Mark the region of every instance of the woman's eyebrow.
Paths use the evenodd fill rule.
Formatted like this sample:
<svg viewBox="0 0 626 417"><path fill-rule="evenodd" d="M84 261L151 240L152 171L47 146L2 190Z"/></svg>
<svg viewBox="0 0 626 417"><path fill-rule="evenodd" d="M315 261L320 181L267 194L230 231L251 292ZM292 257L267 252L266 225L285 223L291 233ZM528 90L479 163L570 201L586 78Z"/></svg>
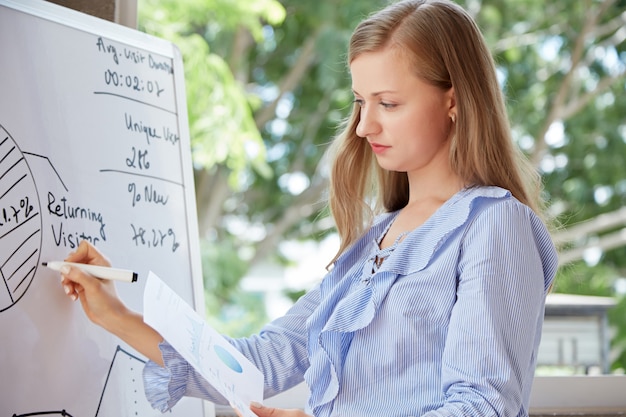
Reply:
<svg viewBox="0 0 626 417"><path fill-rule="evenodd" d="M375 97L387 93L397 93L397 91L393 90L380 90L382 91L373 92L369 94L370 96ZM357 91L353 89L352 91L354 95L357 95L362 96Z"/></svg>

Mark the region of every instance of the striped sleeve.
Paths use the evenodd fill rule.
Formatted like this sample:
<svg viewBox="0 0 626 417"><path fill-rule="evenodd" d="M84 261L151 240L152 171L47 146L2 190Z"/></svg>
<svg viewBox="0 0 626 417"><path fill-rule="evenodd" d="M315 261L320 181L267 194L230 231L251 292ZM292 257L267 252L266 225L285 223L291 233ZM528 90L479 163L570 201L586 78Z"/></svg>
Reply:
<svg viewBox="0 0 626 417"><path fill-rule="evenodd" d="M527 379L532 376L542 323L546 290L546 280L551 280L553 274L545 275L543 259L554 259L550 239L543 239L547 232L532 210L513 199L493 204L481 211L469 226L461 246L457 299L451 315L449 331L442 359L442 388L446 397L444 407L427 415L517 415L527 401L531 384Z"/></svg>
<svg viewBox="0 0 626 417"><path fill-rule="evenodd" d="M184 396L189 396L207 399L218 404L228 404L227 400L212 387L193 368L168 342L164 341L159 345L165 366L163 367L149 360L145 366L143 372L144 387L146 396L152 407L162 412L168 411Z"/></svg>

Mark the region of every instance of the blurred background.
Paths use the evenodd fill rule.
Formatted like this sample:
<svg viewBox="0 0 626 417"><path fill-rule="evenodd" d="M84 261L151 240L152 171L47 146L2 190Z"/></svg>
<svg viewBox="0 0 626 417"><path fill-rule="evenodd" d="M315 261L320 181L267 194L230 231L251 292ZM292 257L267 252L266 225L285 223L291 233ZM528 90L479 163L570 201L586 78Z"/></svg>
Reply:
<svg viewBox="0 0 626 417"><path fill-rule="evenodd" d="M325 205L328 169L322 157L341 120L348 115L353 100L345 57L348 38L358 21L389 2L378 0L137 0L138 29L172 41L181 49L184 62L204 278L207 319L218 329L235 337L255 332L267 321L281 314L304 292L320 280L339 243ZM477 20L495 57L501 86L506 96L514 138L542 174L549 211L557 227L554 237L560 251L560 270L549 301L539 362L538 374L623 373L626 366L626 88L626 0L458 0Z"/></svg>

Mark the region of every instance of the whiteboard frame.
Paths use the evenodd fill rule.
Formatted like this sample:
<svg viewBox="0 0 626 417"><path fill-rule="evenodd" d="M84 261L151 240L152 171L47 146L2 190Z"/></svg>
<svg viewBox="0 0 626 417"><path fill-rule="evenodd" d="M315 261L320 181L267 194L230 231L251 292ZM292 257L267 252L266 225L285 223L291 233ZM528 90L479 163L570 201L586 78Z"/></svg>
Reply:
<svg viewBox="0 0 626 417"><path fill-rule="evenodd" d="M110 21L53 3L42 0L0 0L0 5L21 12L87 33L103 35L112 40L159 54L172 60L174 71L175 102L176 102L180 137L190 146L190 135L182 55L178 47L173 43L119 23ZM184 190L187 224L187 230L190 247L189 251L191 276L191 289L193 297L192 308L201 315L205 315L205 304L203 279L199 245L199 229L196 209L195 186L191 152L181 152L182 167L191 167L191 169L183 170ZM207 401L203 401L203 417L215 417L215 409L213 404Z"/></svg>
<svg viewBox="0 0 626 417"><path fill-rule="evenodd" d="M172 59L174 67L174 82L176 87L185 86L184 79L184 69L182 63L182 55L177 46L169 41L108 21L42 0L0 0L1 5L89 33L100 33L112 40L128 44L131 37L133 46L160 54ZM199 313L204 314L204 299L201 261L198 250L190 252L191 256L192 288L194 296L193 307ZM189 142L190 134L187 114L186 92L178 88L175 93L180 133ZM185 194L187 208L196 208L195 190L188 190L194 186L193 171L186 170L182 173L186 187ZM188 214L189 231L190 237L194 236L199 239L199 232L196 212ZM191 153L183 152L183 166L193 167Z"/></svg>

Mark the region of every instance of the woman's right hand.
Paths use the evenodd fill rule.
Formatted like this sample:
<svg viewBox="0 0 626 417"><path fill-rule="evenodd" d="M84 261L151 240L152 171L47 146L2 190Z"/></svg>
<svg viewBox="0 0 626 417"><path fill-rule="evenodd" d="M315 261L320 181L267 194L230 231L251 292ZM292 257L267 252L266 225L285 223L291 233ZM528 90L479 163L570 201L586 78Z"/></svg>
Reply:
<svg viewBox="0 0 626 417"><path fill-rule="evenodd" d="M161 335L144 322L142 315L129 309L118 296L113 280L100 279L84 272L78 267L64 266L61 271L62 277L61 282L67 295L73 300L79 299L88 319L120 338L153 361L163 366L163 361L159 346L163 339ZM76 251L69 254L64 261L104 266L110 266L108 259L87 241L82 240Z"/></svg>
<svg viewBox="0 0 626 417"><path fill-rule="evenodd" d="M117 294L114 281L99 279L83 271L79 268L64 266L61 272L62 276L62 284L67 295L73 300L79 299L88 318L96 324L112 332L116 320L127 313L127 309ZM66 257L65 261L103 266L110 266L108 259L87 241L82 240L76 251L71 253Z"/></svg>

